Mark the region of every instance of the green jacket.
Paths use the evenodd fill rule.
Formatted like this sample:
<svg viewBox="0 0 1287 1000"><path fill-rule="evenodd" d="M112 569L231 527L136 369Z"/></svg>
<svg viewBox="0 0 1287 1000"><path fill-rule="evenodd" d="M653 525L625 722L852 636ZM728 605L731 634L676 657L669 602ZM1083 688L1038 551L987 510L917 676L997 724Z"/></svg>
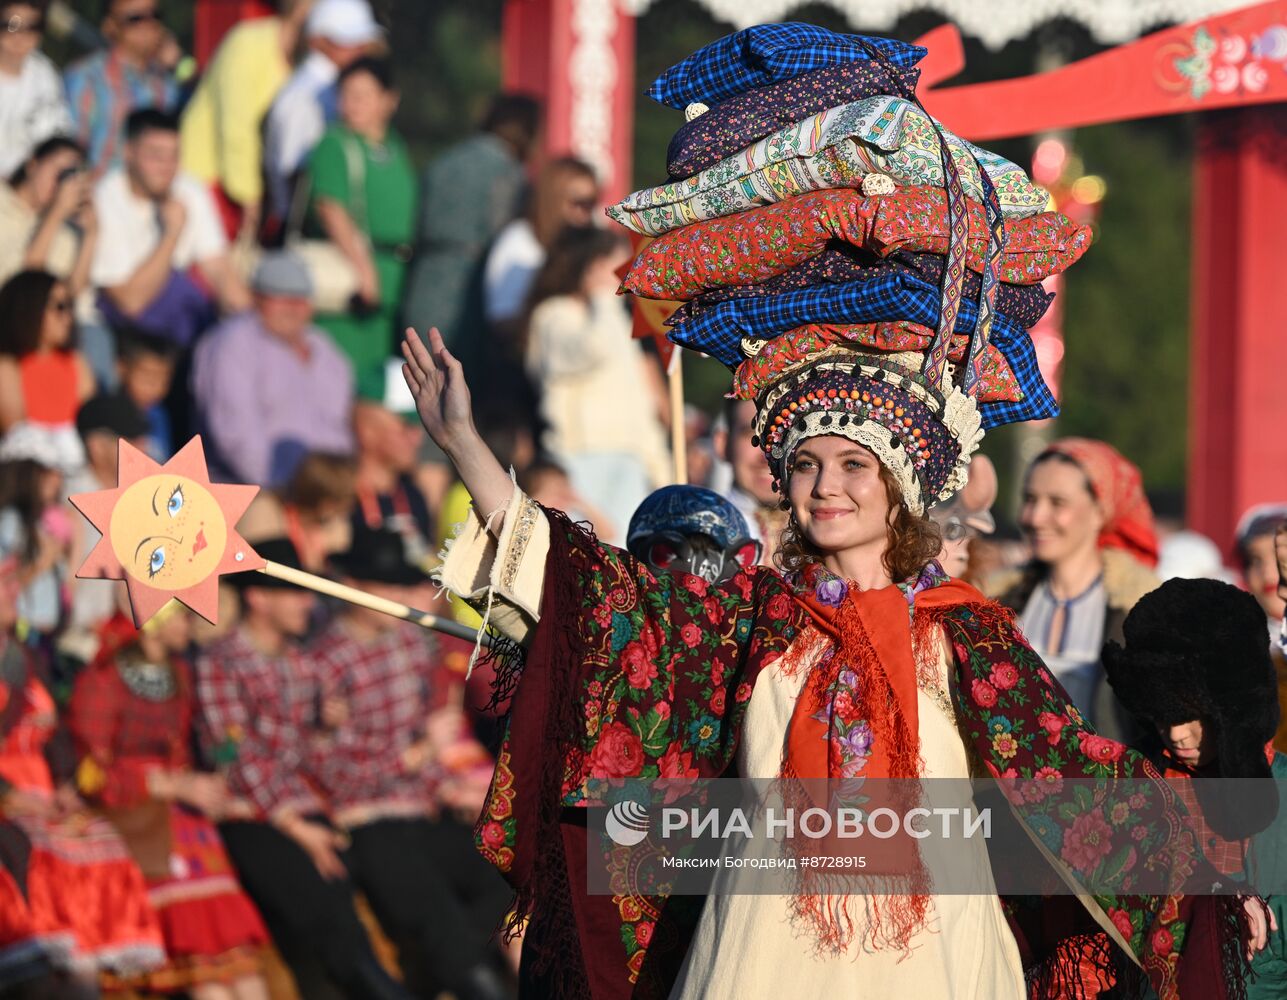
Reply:
<svg viewBox="0 0 1287 1000"><path fill-rule="evenodd" d="M1266 899L1278 921L1278 931L1271 931L1267 947L1257 955L1251 966L1256 980L1248 984L1248 1000L1281 1000L1287 996L1287 894L1270 894ZM1282 886L1287 880L1287 801L1281 803L1279 815L1265 831L1253 838L1248 858L1248 864L1252 885ZM1276 753L1270 770L1278 785L1281 797L1287 789L1287 755Z"/></svg>

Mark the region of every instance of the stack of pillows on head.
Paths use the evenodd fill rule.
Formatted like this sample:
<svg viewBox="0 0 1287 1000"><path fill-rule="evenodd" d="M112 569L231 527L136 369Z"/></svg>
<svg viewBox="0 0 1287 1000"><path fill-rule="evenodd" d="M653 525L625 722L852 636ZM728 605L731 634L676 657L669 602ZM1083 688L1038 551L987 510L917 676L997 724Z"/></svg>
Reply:
<svg viewBox="0 0 1287 1000"><path fill-rule="evenodd" d="M680 300L669 337L676 343L714 356L735 371L734 395L752 400L782 373L807 360L842 351L882 354L914 371L919 371L939 319L942 281L950 233L940 128L967 200L966 271L948 364L961 362L976 322L989 233L980 168L990 178L1005 227L990 342L984 350L977 399L984 427L1055 416L1059 409L1040 375L1028 330L1051 304L1039 282L1075 263L1091 242L1090 230L1047 208L1050 198L1018 165L964 141L930 119L913 97L923 48L890 39L840 34L804 23L754 26L710 44L663 73L648 91L650 98L687 113L668 150L669 183L634 193L607 211L615 221L653 240L642 249L625 277L623 289L644 298Z"/></svg>

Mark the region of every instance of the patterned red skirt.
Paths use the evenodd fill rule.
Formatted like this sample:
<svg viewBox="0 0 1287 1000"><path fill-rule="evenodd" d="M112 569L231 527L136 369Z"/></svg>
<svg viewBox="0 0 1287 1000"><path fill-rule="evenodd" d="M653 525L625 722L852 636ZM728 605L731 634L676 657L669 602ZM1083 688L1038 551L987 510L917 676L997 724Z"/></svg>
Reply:
<svg viewBox="0 0 1287 1000"><path fill-rule="evenodd" d="M200 983L227 982L260 972L262 950L270 943L269 935L255 907L240 886L214 825L205 817L177 804L168 808L169 838L168 874L147 874L147 894L161 926L168 960L166 966L128 983L153 992L180 992Z"/></svg>
<svg viewBox="0 0 1287 1000"><path fill-rule="evenodd" d="M40 975L51 965L62 967L70 966L75 948L75 936L70 930L42 935L37 933L26 898L10 873L0 866L0 996L7 989Z"/></svg>
<svg viewBox="0 0 1287 1000"><path fill-rule="evenodd" d="M147 897L144 877L113 828L105 820L84 813L55 822L33 817L10 817L8 821L24 835L26 851L20 871L22 884L7 870L0 882L0 984L21 981L30 966L42 962L83 973L111 971L129 977L163 965L165 958L161 929Z"/></svg>

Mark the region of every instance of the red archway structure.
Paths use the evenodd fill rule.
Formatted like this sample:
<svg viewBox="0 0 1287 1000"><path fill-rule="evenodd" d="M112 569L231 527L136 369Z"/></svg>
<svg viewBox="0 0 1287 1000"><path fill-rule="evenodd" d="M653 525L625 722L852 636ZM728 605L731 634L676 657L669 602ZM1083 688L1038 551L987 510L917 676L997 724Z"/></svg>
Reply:
<svg viewBox="0 0 1287 1000"><path fill-rule="evenodd" d="M534 93L545 99L545 149L555 155L571 153L591 163L597 170L606 198L613 202L628 193L633 131L635 20L611 0L510 0L505 5L502 26L502 85L507 89Z"/></svg>

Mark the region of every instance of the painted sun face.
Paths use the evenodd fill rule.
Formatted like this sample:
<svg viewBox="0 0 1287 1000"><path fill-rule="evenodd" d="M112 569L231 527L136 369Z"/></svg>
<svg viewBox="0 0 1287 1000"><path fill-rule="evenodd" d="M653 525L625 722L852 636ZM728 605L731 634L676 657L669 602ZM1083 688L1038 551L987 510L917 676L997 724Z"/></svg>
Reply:
<svg viewBox="0 0 1287 1000"><path fill-rule="evenodd" d="M183 590L209 576L221 561L227 542L227 526L224 514L207 488L186 476L155 475L139 480L125 490L112 514L110 536L113 550L127 573L141 583L164 590Z"/></svg>
<svg viewBox="0 0 1287 1000"><path fill-rule="evenodd" d="M70 500L102 535L78 572L80 578L123 579L126 583L136 627L144 623L173 597L212 623L217 623L219 575L264 568L265 563L235 530L235 525L259 489L253 485L211 484L200 438L195 437L162 466L122 439L119 444L119 487L72 496Z"/></svg>

